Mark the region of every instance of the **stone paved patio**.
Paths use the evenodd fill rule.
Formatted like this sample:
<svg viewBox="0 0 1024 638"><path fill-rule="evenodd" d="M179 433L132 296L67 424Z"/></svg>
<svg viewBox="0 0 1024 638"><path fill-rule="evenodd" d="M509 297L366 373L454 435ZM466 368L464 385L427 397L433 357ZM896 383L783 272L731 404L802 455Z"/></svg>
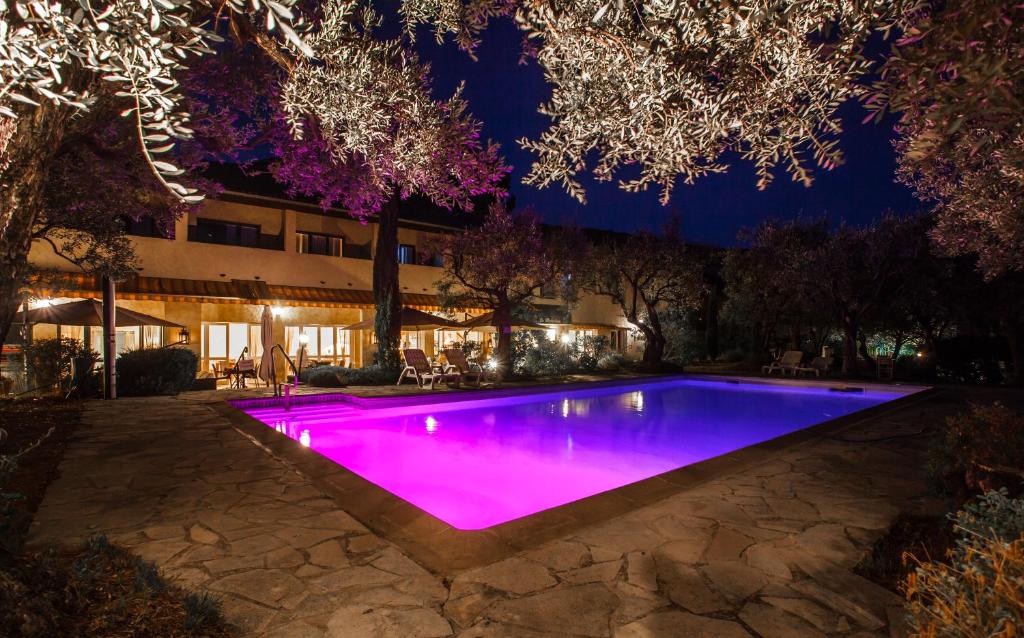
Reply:
<svg viewBox="0 0 1024 638"><path fill-rule="evenodd" d="M901 635L901 599L849 571L901 508L916 504L924 490L922 473L923 427L939 422L954 406L940 397L902 409L836 436L807 443L659 502L492 564L455 574L432 575L394 545L370 532L303 477L244 437L210 407L215 395L196 393L179 397L92 402L34 522L31 541L73 541L100 531L155 563L186 586L211 590L221 596L227 616L253 636L541 637L546 636L684 637L871 636Z"/></svg>

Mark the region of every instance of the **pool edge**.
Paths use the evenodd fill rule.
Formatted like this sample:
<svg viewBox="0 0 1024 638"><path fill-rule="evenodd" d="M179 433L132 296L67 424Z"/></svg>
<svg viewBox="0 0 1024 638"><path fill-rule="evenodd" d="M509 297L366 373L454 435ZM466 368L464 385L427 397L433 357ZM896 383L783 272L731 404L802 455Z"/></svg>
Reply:
<svg viewBox="0 0 1024 638"><path fill-rule="evenodd" d="M458 530L250 416L230 401L211 405L244 436L301 474L334 499L338 506L374 532L397 545L411 557L432 572L445 576L493 562L588 526L602 522L683 492L724 474L769 460L780 453L843 431L865 421L934 398L942 391L931 387L913 386L917 390L878 405L636 482L479 531ZM705 375L687 375L691 378Z"/></svg>

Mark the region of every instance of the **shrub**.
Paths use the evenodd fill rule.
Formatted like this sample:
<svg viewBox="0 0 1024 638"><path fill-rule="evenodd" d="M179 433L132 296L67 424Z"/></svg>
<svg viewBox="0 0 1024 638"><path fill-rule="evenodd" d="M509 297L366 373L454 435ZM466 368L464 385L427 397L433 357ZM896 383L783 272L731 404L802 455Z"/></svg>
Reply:
<svg viewBox="0 0 1024 638"><path fill-rule="evenodd" d="M597 362L597 369L603 372L617 372L627 366L627 360L621 354L615 353L610 353L600 357Z"/></svg>
<svg viewBox="0 0 1024 638"><path fill-rule="evenodd" d="M542 332L530 333L533 343L527 343L519 359L515 359L513 370L516 374L529 377L552 376L563 376L572 372L577 368L577 362L573 359L571 349L558 342L550 340Z"/></svg>
<svg viewBox="0 0 1024 638"><path fill-rule="evenodd" d="M189 389L195 379L198 366L198 358L194 352L186 348L173 347L169 348L145 349L126 352L119 356L116 366L117 376L117 387L120 394L127 396L172 395Z"/></svg>
<svg viewBox="0 0 1024 638"><path fill-rule="evenodd" d="M914 635L930 637L990 636L1008 638L1018 635L1017 631L1024 623L1024 602L1020 596L1024 586L1024 500L1008 498L1005 491L990 492L957 514L954 527L959 537L955 549L950 553L948 562L921 562L907 579L904 588L909 602L910 622Z"/></svg>
<svg viewBox="0 0 1024 638"><path fill-rule="evenodd" d="M971 412L947 419L944 432L930 452L927 469L939 491L956 494L1007 487L1018 488L1021 483L1021 464L1024 459L1024 416L998 403L988 406L973 405Z"/></svg>
<svg viewBox="0 0 1024 638"><path fill-rule="evenodd" d="M77 339L63 338L37 340L25 345L24 351L28 368L34 379L35 386L39 388L49 387L70 378L73 362L77 359L85 359L94 362L99 355L91 350L86 350L83 343Z"/></svg>
<svg viewBox="0 0 1024 638"><path fill-rule="evenodd" d="M351 385L363 385L367 386L380 385L390 385L396 382L401 371L396 369L383 367L375 364L361 368L348 368L337 366L323 365L303 369L299 376L300 381L314 387L343 387Z"/></svg>
<svg viewBox="0 0 1024 638"><path fill-rule="evenodd" d="M102 537L94 537L79 549L72 551L50 548L43 552L26 555L0 567L0 635L21 638L52 636L140 636L225 638L236 634L223 618L219 601L206 594L190 594L159 574L154 564L108 542Z"/></svg>

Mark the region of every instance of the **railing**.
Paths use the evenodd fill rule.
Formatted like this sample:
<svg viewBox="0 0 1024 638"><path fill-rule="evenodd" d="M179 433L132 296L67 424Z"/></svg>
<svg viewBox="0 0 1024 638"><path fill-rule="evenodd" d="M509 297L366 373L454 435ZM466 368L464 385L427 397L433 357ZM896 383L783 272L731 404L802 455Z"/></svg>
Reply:
<svg viewBox="0 0 1024 638"><path fill-rule="evenodd" d="M298 379L299 375L298 370L287 353L280 344L275 344L271 350L271 378L273 379L275 396L280 396L280 386L285 384L278 383L276 371L276 360L274 356L274 350L278 350L291 368L293 372L294 385L298 385Z"/></svg>

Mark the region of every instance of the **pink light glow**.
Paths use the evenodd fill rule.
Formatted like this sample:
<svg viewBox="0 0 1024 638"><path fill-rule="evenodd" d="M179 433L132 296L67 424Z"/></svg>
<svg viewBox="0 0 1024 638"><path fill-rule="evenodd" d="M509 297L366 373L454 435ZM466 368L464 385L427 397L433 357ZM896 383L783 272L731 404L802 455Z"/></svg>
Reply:
<svg viewBox="0 0 1024 638"><path fill-rule="evenodd" d="M264 408L246 410L250 415L458 529L482 529L597 494L903 396L908 390L837 393L821 388L728 383L690 379L633 386L363 410L339 403L306 404L292 409Z"/></svg>

